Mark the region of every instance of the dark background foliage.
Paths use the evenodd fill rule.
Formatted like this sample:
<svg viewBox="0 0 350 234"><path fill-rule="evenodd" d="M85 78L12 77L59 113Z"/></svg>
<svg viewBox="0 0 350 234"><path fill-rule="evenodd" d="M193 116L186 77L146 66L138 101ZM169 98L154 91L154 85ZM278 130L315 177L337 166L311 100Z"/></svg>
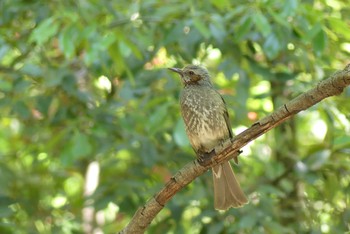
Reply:
<svg viewBox="0 0 350 234"><path fill-rule="evenodd" d="M234 132L238 133L295 96L317 85L318 81L341 69L349 62L350 46L350 7L347 0L281 1L277 0L255 1L166 1L86 0L72 1L0 0L0 233L67 233L96 232L113 233L126 225L138 207L142 205L180 168L195 157L185 135L177 100L182 85L177 77L165 68L200 62L210 70L215 85L227 102ZM233 166L251 202L243 208L220 212L214 211L211 175L207 173L179 192L150 225L149 233L343 233L350 230L350 153L349 88L341 96L328 99L261 137L245 148L239 166Z"/></svg>

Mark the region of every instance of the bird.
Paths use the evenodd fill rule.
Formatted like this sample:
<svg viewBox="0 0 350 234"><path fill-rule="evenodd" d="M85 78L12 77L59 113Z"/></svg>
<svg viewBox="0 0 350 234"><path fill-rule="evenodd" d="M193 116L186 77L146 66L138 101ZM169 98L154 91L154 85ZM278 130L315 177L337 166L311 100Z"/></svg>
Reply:
<svg viewBox="0 0 350 234"><path fill-rule="evenodd" d="M199 159L200 159L212 154L216 146L228 140L233 138L233 134L225 101L219 93L213 86L211 82L208 70L204 67L196 65L188 65L183 68L168 68L172 71L180 75L183 86L180 96L180 104L181 114L185 124L185 130L191 145ZM245 205L248 201L237 179L229 162L227 161L213 167L212 168L214 190L214 208L217 210L226 210L230 208L236 208Z"/></svg>

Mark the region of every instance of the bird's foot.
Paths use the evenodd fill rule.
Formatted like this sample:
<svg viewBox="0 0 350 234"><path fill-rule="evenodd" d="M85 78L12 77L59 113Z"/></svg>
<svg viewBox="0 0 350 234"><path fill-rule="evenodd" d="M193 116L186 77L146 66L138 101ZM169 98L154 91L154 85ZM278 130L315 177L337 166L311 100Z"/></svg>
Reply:
<svg viewBox="0 0 350 234"><path fill-rule="evenodd" d="M229 140L223 141L218 145L214 148L215 152L215 154L217 154L221 153L233 143L232 139L227 139ZM239 163L238 158L238 156L244 151L240 150L239 150L237 155L233 157L233 159L236 165L237 164Z"/></svg>
<svg viewBox="0 0 350 234"><path fill-rule="evenodd" d="M231 139L229 140L223 141L212 150L213 151L207 152L197 151L197 155L198 159L197 160L199 164L203 166L207 166L213 160L212 158L216 155L223 152L232 142ZM236 156L232 157L235 163L238 164L238 156L243 152L242 150L238 150L238 152Z"/></svg>
<svg viewBox="0 0 350 234"><path fill-rule="evenodd" d="M196 160L198 161L200 165L204 166L208 165L211 161L213 156L217 155L216 154L215 149L211 150L213 151L207 152L197 152L198 159Z"/></svg>
<svg viewBox="0 0 350 234"><path fill-rule="evenodd" d="M234 157L233 158L233 159L236 165L237 164L239 163L238 158L238 156L242 153L244 152L242 150L238 150L238 154Z"/></svg>

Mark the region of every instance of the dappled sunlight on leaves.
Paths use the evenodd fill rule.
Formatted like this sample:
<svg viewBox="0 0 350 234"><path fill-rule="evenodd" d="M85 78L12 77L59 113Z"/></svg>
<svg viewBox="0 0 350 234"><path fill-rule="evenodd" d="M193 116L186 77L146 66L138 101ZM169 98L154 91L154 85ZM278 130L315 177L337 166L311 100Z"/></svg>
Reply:
<svg viewBox="0 0 350 234"><path fill-rule="evenodd" d="M0 189L0 233L81 233L88 228L96 233L115 233L127 224L136 210L148 200L184 165L195 158L186 136L179 109L178 99L182 84L179 78L167 71L167 67L181 67L191 63L202 64L209 69L215 87L226 101L234 133L238 134L292 98L301 94L349 62L350 23L348 2L344 0L330 1L234 1L221 0L185 2L133 1L50 1L46 2L5 0L0 3ZM150 226L149 233L344 233L349 231L350 215L350 154L349 89L339 96L328 99L301 113L282 126L262 136L242 149L238 164L232 167L250 201L245 207L220 212L214 211L211 174L206 173L178 193L165 207Z"/></svg>

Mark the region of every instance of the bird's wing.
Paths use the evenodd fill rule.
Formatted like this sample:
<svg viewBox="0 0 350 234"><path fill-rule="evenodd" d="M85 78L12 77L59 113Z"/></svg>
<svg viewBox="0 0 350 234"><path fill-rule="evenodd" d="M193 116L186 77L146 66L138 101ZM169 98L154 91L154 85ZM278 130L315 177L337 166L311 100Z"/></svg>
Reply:
<svg viewBox="0 0 350 234"><path fill-rule="evenodd" d="M228 128L230 139L234 138L233 137L232 129L231 127L231 123L229 117L229 115L227 109L226 103L224 99L223 99L221 95L220 96L223 102L224 106L224 113L223 113L227 128Z"/></svg>
<svg viewBox="0 0 350 234"><path fill-rule="evenodd" d="M224 99L223 99L221 95L220 96L223 102L224 106L224 113L223 113L226 124L229 134L230 139L234 138L233 137L233 134L231 126L231 121L230 123L229 115L227 109L226 103ZM237 165L238 163L238 157L234 157L234 160Z"/></svg>
<svg viewBox="0 0 350 234"><path fill-rule="evenodd" d="M222 100L224 104L224 117L226 124L230 137L231 140L233 137L232 129L231 126L230 117L228 115L226 104L225 100L221 97ZM238 159L239 158L235 157L232 159L234 160L237 165L238 163Z"/></svg>

